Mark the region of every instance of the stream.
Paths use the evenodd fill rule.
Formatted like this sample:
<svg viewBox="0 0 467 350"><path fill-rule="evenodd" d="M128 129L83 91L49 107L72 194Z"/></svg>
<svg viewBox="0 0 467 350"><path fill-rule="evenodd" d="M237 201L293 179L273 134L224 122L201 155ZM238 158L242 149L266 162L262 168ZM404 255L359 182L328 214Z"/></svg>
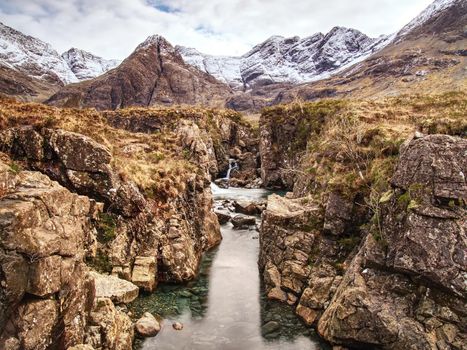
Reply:
<svg viewBox="0 0 467 350"><path fill-rule="evenodd" d="M155 293L140 296L130 307L134 314L139 315L146 311L160 315L163 319L162 329L155 338L137 339L134 346L138 349L170 350L207 349L277 350L328 349L319 339L315 332L303 324L288 305L268 300L264 297L257 265L259 248L258 231L254 229L246 230L235 230L230 222L221 226L223 240L220 245L206 254L202 262L198 279L184 285L161 284ZM222 189L212 184L213 194L217 206L224 200L240 200L255 201L266 198L270 192L260 189L242 189L236 188ZM182 331L175 331L171 325L175 321L183 323ZM258 225L261 219L257 217Z"/></svg>

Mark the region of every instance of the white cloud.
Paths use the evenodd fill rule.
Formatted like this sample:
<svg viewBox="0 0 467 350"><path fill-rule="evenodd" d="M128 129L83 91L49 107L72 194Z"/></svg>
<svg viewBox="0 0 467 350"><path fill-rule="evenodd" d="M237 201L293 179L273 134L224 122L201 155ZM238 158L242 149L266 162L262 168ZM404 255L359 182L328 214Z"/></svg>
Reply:
<svg viewBox="0 0 467 350"><path fill-rule="evenodd" d="M203 52L215 54L238 55L245 53L254 45L273 35L294 36L307 36L319 31L326 32L336 25L356 28L371 36L394 33L430 4L431 0L362 0L358 2L345 0L246 0L14 0L0 0L0 21L27 34L32 35L50 43L61 52L73 46L87 50L107 58L124 58L130 54L134 48L148 36L154 34L160 34L173 43L196 48Z"/></svg>

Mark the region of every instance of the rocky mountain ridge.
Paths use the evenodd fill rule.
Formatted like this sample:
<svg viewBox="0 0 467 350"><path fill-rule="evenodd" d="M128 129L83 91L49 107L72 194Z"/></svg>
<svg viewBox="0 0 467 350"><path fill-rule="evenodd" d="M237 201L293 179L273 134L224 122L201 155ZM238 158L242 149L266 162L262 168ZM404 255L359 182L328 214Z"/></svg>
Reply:
<svg viewBox="0 0 467 350"><path fill-rule="evenodd" d="M67 63L71 70L79 81L87 80L92 79L99 76L112 69L119 65L122 62L118 60L108 60L98 56L92 54L86 51L75 48L72 48L66 52L64 52L61 56Z"/></svg>
<svg viewBox="0 0 467 350"><path fill-rule="evenodd" d="M285 82L294 83L300 83L323 79L340 70L365 58L381 49L389 43L392 37L384 35L375 39L370 38L357 30L340 27L335 27L327 34L318 33L302 39L298 37L285 38L280 36L274 36L253 48L247 53L239 57L232 57L205 55L192 48L176 47L186 62L208 73L235 88L248 89L254 86Z"/></svg>

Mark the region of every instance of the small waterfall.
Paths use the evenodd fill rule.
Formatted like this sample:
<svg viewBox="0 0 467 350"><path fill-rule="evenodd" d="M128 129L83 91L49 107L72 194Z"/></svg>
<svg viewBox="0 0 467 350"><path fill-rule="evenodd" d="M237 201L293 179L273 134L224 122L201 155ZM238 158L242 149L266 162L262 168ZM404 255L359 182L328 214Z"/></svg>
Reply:
<svg viewBox="0 0 467 350"><path fill-rule="evenodd" d="M234 159L229 159L229 168L227 172L225 179L230 179L231 172L239 169L239 167L237 163Z"/></svg>

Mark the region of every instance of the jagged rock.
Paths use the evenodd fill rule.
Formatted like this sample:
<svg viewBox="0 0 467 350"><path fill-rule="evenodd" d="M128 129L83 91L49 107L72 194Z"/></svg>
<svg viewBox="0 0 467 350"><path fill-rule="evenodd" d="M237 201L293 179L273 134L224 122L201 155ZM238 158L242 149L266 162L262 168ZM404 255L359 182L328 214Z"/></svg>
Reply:
<svg viewBox="0 0 467 350"><path fill-rule="evenodd" d="M310 269L308 258L312 250L317 233L316 229L312 225L320 209L310 204L303 203L300 199L294 200L286 199L277 195L272 195L268 197L267 209L263 213L260 235L260 250L259 265L264 277L266 291L272 297L277 299L278 294L282 300L284 296L280 291L293 293L299 296L306 285Z"/></svg>
<svg viewBox="0 0 467 350"><path fill-rule="evenodd" d="M256 218L242 215L235 215L231 220L232 223L235 229L247 229L247 228L255 225L256 223Z"/></svg>
<svg viewBox="0 0 467 350"><path fill-rule="evenodd" d="M113 276L100 274L96 272L91 272L91 275L94 280L96 292L96 298L107 298L111 300L116 303L121 303L125 304L130 302L134 300L138 296L139 290L137 286L130 282Z"/></svg>
<svg viewBox="0 0 467 350"><path fill-rule="evenodd" d="M31 294L41 297L58 292L61 286L61 257L57 255L52 255L52 256L41 258L29 265L28 287L26 291Z"/></svg>
<svg viewBox="0 0 467 350"><path fill-rule="evenodd" d="M136 322L135 327L136 331L142 336L147 337L152 337L156 335L160 331L161 327L160 323L159 322L151 313L147 312Z"/></svg>
<svg viewBox="0 0 467 350"><path fill-rule="evenodd" d="M131 280L132 283L146 291L150 292L154 291L157 285L157 279L156 281L157 271L156 257L143 257L139 256L135 258Z"/></svg>
<svg viewBox="0 0 467 350"><path fill-rule="evenodd" d="M338 193L332 192L329 196L326 206L324 225L323 230L328 233L338 236L343 234L348 227L352 219L353 203Z"/></svg>
<svg viewBox="0 0 467 350"><path fill-rule="evenodd" d="M86 337L86 343L92 346L96 349L112 349L131 350L134 333L134 327L129 317L124 313L117 310L110 299L106 298L96 298L95 306L90 315L90 325Z"/></svg>
<svg viewBox="0 0 467 350"><path fill-rule="evenodd" d="M338 344L355 344L390 349L412 348L417 349L461 349L466 342L467 336L464 325L467 312L465 301L466 294L465 279L466 261L460 257L466 250L465 238L467 213L463 201L467 194L467 189L464 175L467 171L467 163L464 155L467 150L467 140L443 135L433 135L411 140L402 147L401 156L392 180L394 189L383 197L381 204L381 229L373 227L347 271L330 304L318 322L318 331L325 339Z"/></svg>
<svg viewBox="0 0 467 350"><path fill-rule="evenodd" d="M53 343L53 329L58 321L59 314L58 305L54 300L33 300L35 301L25 303L19 306L14 321L18 334L18 338L21 343L21 347L26 350L45 350Z"/></svg>

